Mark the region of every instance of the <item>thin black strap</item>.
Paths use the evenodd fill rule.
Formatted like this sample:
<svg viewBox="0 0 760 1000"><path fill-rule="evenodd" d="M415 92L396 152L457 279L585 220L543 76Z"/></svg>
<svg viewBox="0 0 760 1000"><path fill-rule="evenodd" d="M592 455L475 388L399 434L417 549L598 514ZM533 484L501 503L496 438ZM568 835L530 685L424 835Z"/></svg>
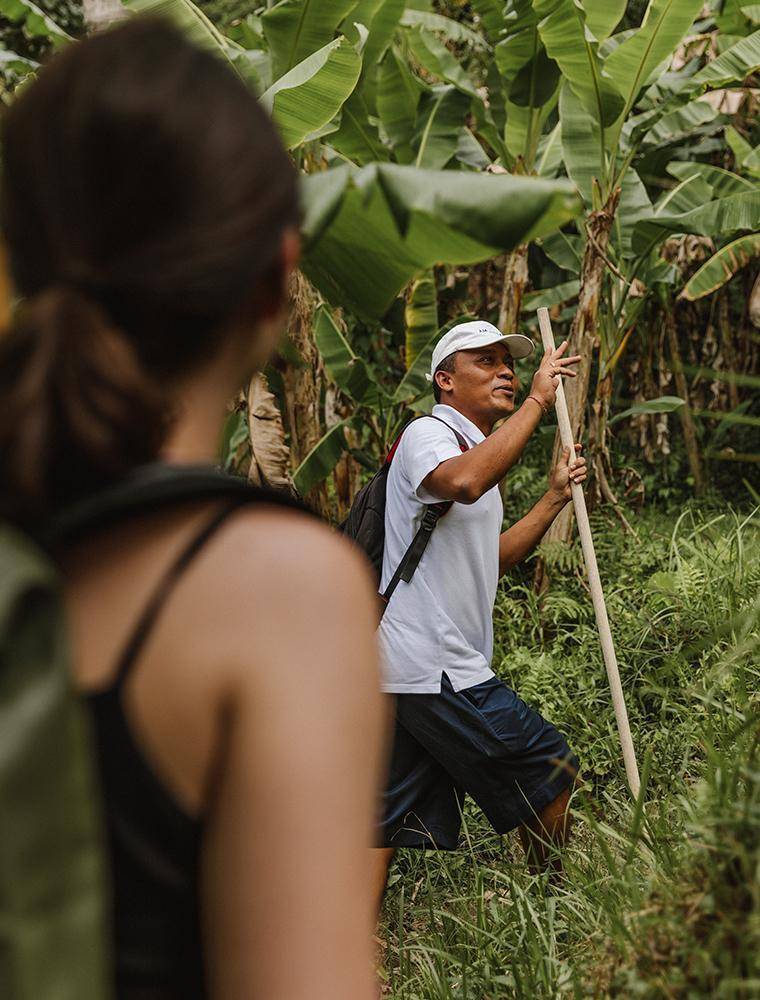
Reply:
<svg viewBox="0 0 760 1000"><path fill-rule="evenodd" d="M420 526L395 571L386 589L381 595L383 603L381 618L394 591L400 581L410 582L417 568L439 519L448 512L454 501L443 501L436 504L426 505ZM465 438L453 427L439 417L429 414L423 414L419 419L426 416L437 420L454 433L462 453L470 449Z"/></svg>
<svg viewBox="0 0 760 1000"><path fill-rule="evenodd" d="M119 659L113 686L118 687L123 683L130 669L137 659L161 611L178 580L207 542L233 512L243 505L244 499L240 498L214 512L212 517L182 551L162 577L150 596Z"/></svg>
<svg viewBox="0 0 760 1000"><path fill-rule="evenodd" d="M401 560L386 589L381 596L384 602L383 613L392 594L400 581L409 582L412 578L438 521L452 506L453 501L445 501L438 504L427 505L419 528Z"/></svg>

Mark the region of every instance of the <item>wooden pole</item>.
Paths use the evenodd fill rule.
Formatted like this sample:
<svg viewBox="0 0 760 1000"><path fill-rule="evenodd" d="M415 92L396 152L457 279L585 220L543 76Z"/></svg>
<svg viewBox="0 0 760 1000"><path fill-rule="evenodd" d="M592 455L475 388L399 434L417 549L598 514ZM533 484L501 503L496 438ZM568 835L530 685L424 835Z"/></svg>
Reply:
<svg viewBox="0 0 760 1000"><path fill-rule="evenodd" d="M628 783L635 798L639 796L640 782L638 769L622 687L595 552L583 490L580 485L571 482L571 491L596 620L616 718ZM575 454L573 437L561 377L557 389L555 405L562 446L570 449L571 458ZM548 310L542 306L538 310L538 319L544 348L553 350L555 346Z"/></svg>

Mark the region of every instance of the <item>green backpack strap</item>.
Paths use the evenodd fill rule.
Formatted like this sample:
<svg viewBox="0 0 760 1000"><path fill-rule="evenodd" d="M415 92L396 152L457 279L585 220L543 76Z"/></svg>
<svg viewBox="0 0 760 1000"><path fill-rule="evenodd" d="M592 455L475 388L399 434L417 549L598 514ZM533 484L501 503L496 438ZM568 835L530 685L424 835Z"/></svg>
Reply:
<svg viewBox="0 0 760 1000"><path fill-rule="evenodd" d="M84 706L72 688L62 599L55 571L45 556L23 535L6 525L0 525L0 794L0 996L5 1000L107 1000L111 995L107 936L105 859L98 806L99 799Z"/></svg>

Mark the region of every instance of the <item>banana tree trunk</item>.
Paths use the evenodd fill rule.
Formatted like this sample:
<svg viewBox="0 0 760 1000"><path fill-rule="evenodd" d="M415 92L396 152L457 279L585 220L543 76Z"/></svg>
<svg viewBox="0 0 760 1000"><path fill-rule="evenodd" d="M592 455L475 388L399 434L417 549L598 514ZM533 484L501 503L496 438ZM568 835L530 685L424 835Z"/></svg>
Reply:
<svg viewBox="0 0 760 1000"><path fill-rule="evenodd" d="M296 271L291 279L289 293L291 308L288 330L293 344L301 360L300 364L288 364L283 375L290 442L291 469L297 468L309 452L318 442L324 433L321 417L321 402L323 379L321 362L315 343L312 330L313 315L319 300L316 292L300 271ZM326 484L322 483L310 490L304 500L323 517L329 517L329 505Z"/></svg>
<svg viewBox="0 0 760 1000"><path fill-rule="evenodd" d="M597 315L605 268L605 257L620 195L620 189L615 189L603 207L591 213L587 221L587 236L581 270L578 307L571 326L568 354L581 356L577 377L565 380L564 389L574 440L579 440L583 427L596 341ZM568 504L555 520L544 537L544 543L569 542L572 529L572 505ZM541 593L548 586L548 578L544 560L539 559L534 580L535 588ZM559 460L562 450L561 438L557 432L553 449L552 466Z"/></svg>
<svg viewBox="0 0 760 1000"><path fill-rule="evenodd" d="M696 496L702 496L705 491L705 480L696 431L690 405L688 387L684 373L672 309L666 307L664 311L664 320L672 366L677 393L685 402L683 406L679 408L678 413L683 428L684 438L690 470L694 481L694 488Z"/></svg>
<svg viewBox="0 0 760 1000"><path fill-rule="evenodd" d="M504 280L499 314L498 327L503 333L517 333L523 295L528 281L528 246L524 244L519 246L507 255L504 273Z"/></svg>

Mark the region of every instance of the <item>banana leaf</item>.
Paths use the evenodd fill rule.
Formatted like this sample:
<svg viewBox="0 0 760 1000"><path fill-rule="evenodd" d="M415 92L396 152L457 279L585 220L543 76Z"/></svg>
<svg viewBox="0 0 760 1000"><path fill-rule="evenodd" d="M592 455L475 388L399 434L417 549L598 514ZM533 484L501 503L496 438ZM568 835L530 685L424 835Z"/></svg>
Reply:
<svg viewBox="0 0 760 1000"><path fill-rule="evenodd" d="M438 329L437 295L434 274L430 271L416 279L410 287L405 309L405 354L407 369L411 366L418 355Z"/></svg>
<svg viewBox="0 0 760 1000"><path fill-rule="evenodd" d="M431 385L424 376L430 370L433 349L442 331L437 330L431 334L426 344L422 347L393 394L392 401L396 403L409 403L431 391Z"/></svg>
<svg viewBox="0 0 760 1000"><path fill-rule="evenodd" d="M566 82L561 88L559 102L562 148L565 167L569 176L580 192L587 208L592 206L593 179L603 177L604 166L601 162L601 135L598 123L593 116L589 115L580 99Z"/></svg>
<svg viewBox="0 0 760 1000"><path fill-rule="evenodd" d="M23 23L24 32L33 37L49 39L53 47L57 48L64 45L72 40L71 36L54 21L47 12L29 0L0 0L0 13L10 21ZM12 53L15 60L21 58Z"/></svg>
<svg viewBox="0 0 760 1000"><path fill-rule="evenodd" d="M459 134L464 125L470 103L467 96L451 85L435 86L423 94L418 109L418 114L412 141L412 148L415 154L414 164L416 168L443 169L454 157L457 150Z"/></svg>
<svg viewBox="0 0 760 1000"><path fill-rule="evenodd" d="M365 83L365 96L370 106L374 105L374 82L373 75L376 67L381 61L392 40L395 30L404 11L405 5L404 0L383 0L376 8L370 24L368 24L369 34L363 52L363 58L364 64L367 69L367 79Z"/></svg>
<svg viewBox="0 0 760 1000"><path fill-rule="evenodd" d="M450 51L434 34L422 27L417 26L407 31L407 41L410 50L420 65L432 75L447 83L451 84L464 94L475 99L480 99L475 87L465 70Z"/></svg>
<svg viewBox="0 0 760 1000"><path fill-rule="evenodd" d="M659 199L655 207L655 214L682 214L700 206L712 200L713 196L712 188L696 170L686 176L671 190Z"/></svg>
<svg viewBox="0 0 760 1000"><path fill-rule="evenodd" d="M346 165L302 178L304 257L303 270L325 297L334 305L345 305L362 318L375 322L384 315L401 289L415 276L437 263L475 263L551 232L579 213L580 203L569 181L451 171L424 170L393 164L375 164L359 169Z"/></svg>
<svg viewBox="0 0 760 1000"><path fill-rule="evenodd" d="M541 307L549 308L557 304L562 303L577 297L580 289L580 283L577 279L559 284L547 289L542 289L526 294L523 298L521 307L523 312L534 312Z"/></svg>
<svg viewBox="0 0 760 1000"><path fill-rule="evenodd" d="M388 150L382 142L376 126L372 123L364 92L358 87L342 106L340 126L329 138L329 145L340 152L343 156L360 166L373 162L384 161L390 158Z"/></svg>
<svg viewBox="0 0 760 1000"><path fill-rule="evenodd" d="M541 246L545 254L559 267L576 275L580 275L584 248L584 239L576 234L569 234L559 231L541 240Z"/></svg>
<svg viewBox="0 0 760 1000"><path fill-rule="evenodd" d="M448 41L463 43L477 50L489 50L490 46L486 39L480 34L465 24L448 17L428 11L416 10L406 10L400 20L401 25L407 27L421 27L442 34Z"/></svg>
<svg viewBox="0 0 760 1000"><path fill-rule="evenodd" d="M332 120L355 88L361 68L361 57L345 37L339 37L309 56L276 81L261 97L262 104L271 114L287 147L291 149Z"/></svg>
<svg viewBox="0 0 760 1000"><path fill-rule="evenodd" d="M584 0L583 4L586 24L593 37L600 42L609 37L617 26L625 13L627 5L627 0Z"/></svg>
<svg viewBox="0 0 760 1000"><path fill-rule="evenodd" d="M471 6L475 10L489 40L492 44L496 42L503 31L505 26L504 9L504 4L498 0L471 0Z"/></svg>
<svg viewBox="0 0 760 1000"><path fill-rule="evenodd" d="M621 194L618 208L613 225L612 236L615 245L619 253L625 257L630 256L632 251L631 245L632 235L635 227L640 221L653 216L653 209L647 193L643 183L634 169L630 168L624 173L621 184Z"/></svg>
<svg viewBox="0 0 760 1000"><path fill-rule="evenodd" d="M696 175L701 178L711 191L710 200L736 194L758 190L757 184L730 171L705 163L697 162L671 161L666 168L667 172L680 180Z"/></svg>
<svg viewBox="0 0 760 1000"><path fill-rule="evenodd" d="M312 489L326 478L334 468L346 448L345 429L348 421L341 421L329 430L306 456L295 471L293 475L293 482L300 496L306 496Z"/></svg>
<svg viewBox="0 0 760 1000"><path fill-rule="evenodd" d="M740 82L760 67L760 29L739 41L709 63L691 78L690 89L699 88L704 89L722 87L734 82Z"/></svg>
<svg viewBox="0 0 760 1000"><path fill-rule="evenodd" d="M610 53L604 64L605 71L623 96L626 115L634 104L640 90L650 82L661 63L672 55L700 12L703 0L650 0L641 26Z"/></svg>
<svg viewBox="0 0 760 1000"><path fill-rule="evenodd" d="M366 362L355 354L327 308L319 305L315 313L313 328L314 338L328 375L342 391L356 402L371 406L377 402L382 392L371 369Z"/></svg>
<svg viewBox="0 0 760 1000"><path fill-rule="evenodd" d="M681 215L665 216L655 216L638 223L634 229L632 243L634 252L645 255L659 242L674 233L687 233L712 236L744 230L756 231L760 229L760 190L736 194L715 200Z"/></svg>
<svg viewBox="0 0 760 1000"><path fill-rule="evenodd" d="M539 19L538 30L548 55L558 64L566 81L580 99L587 113L594 115L604 128L620 117L624 102L614 79L604 71L603 64L598 53L598 44L589 34L583 8L572 0L533 0L533 8Z"/></svg>
<svg viewBox="0 0 760 1000"><path fill-rule="evenodd" d="M308 57L334 40L339 23L356 7L356 0L281 0L262 14L261 23L271 56L273 79L277 80Z"/></svg>
<svg viewBox="0 0 760 1000"><path fill-rule="evenodd" d="M612 425L630 416L641 414L669 413L678 409L685 404L685 400L679 397L671 396L664 396L655 399L639 402L627 409L615 415L608 421L608 425Z"/></svg>
<svg viewBox="0 0 760 1000"><path fill-rule="evenodd" d="M683 288L680 297L692 301L712 293L725 284L742 268L753 259L760 256L760 233L754 233L740 237L720 249L695 272Z"/></svg>
<svg viewBox="0 0 760 1000"><path fill-rule="evenodd" d="M414 135L418 108L423 86L409 70L406 64L395 50L388 49L378 69L376 91L376 103L378 114L384 130L393 147L399 162L406 163L410 162L414 156L411 144Z"/></svg>

